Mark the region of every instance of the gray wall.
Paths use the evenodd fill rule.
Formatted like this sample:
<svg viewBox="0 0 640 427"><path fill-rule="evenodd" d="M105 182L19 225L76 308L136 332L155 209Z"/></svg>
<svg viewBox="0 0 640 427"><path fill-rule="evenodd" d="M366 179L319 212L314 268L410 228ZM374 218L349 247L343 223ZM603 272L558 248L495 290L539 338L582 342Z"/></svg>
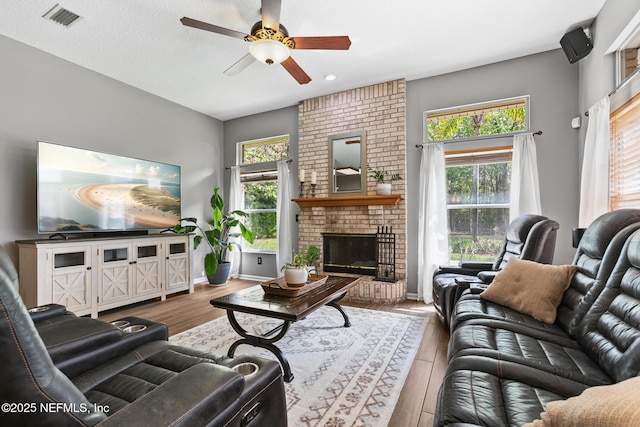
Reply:
<svg viewBox="0 0 640 427"><path fill-rule="evenodd" d="M236 164L236 144L240 142L286 134L290 135L290 157L294 160L290 165L291 180L290 185L293 198L297 197L298 189L297 177L298 173L298 105L281 109L227 121L224 124L224 143L225 147L224 164L226 168ZM242 260L239 273L244 276L263 277L277 277L281 266L276 266L275 254L250 253L246 252L242 254ZM295 219L299 208L292 202L291 207L292 234L291 238L293 250L297 250L298 227ZM229 188L229 172L225 170L225 188ZM258 264L258 257L262 257L262 264Z"/></svg>
<svg viewBox="0 0 640 427"><path fill-rule="evenodd" d="M13 240L37 238L36 207L36 140L42 140L117 154L181 165L182 171L182 216L211 217L208 202L213 186L222 184L223 122L193 111L0 35L0 55L3 59L0 68L0 190L3 202L0 206L0 242L16 262L18 252ZM200 275L203 253L196 251L193 263L196 280Z"/></svg>
<svg viewBox="0 0 640 427"><path fill-rule="evenodd" d="M640 9L640 0L628 0L622 1L608 0L601 10L591 28L593 49L589 54L578 63L580 72L579 81L579 106L583 121L580 140L581 154L588 121L584 114L589 108L612 91L615 87L615 53L606 54L612 44Z"/></svg>

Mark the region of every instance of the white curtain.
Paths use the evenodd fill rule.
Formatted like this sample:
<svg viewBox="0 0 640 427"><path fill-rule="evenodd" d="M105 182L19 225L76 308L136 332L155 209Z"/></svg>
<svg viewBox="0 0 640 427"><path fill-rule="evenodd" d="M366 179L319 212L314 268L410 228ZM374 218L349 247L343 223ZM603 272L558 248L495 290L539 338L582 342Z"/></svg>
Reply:
<svg viewBox="0 0 640 427"><path fill-rule="evenodd" d="M588 227L594 219L605 213L609 210L609 158L610 126L609 122L610 108L610 103L608 95L589 109L589 121L585 140L581 178L579 218L579 227L584 228Z"/></svg>
<svg viewBox="0 0 640 427"><path fill-rule="evenodd" d="M418 264L418 299L428 303L432 303L432 287L433 273L439 266L448 262L448 237L446 179L445 166L444 147L443 143L429 143L423 145L419 182L419 195Z"/></svg>
<svg viewBox="0 0 640 427"><path fill-rule="evenodd" d="M522 133L514 136L513 144L512 171L510 195L510 221L523 214L541 214L541 209L536 147L532 133Z"/></svg>
<svg viewBox="0 0 640 427"><path fill-rule="evenodd" d="M236 210L243 210L243 193L240 178L240 168L237 166L231 166L231 168L229 202L227 207L229 212ZM242 243L242 239L238 238L231 238L230 241L233 245L233 250L228 255L228 259L231 263L230 272L230 277L236 277L239 275L239 271L241 259L241 253L237 245ZM238 230L234 230L231 232L238 232Z"/></svg>
<svg viewBox="0 0 640 427"><path fill-rule="evenodd" d="M276 261L277 271L280 272L281 266L292 261L291 224L290 210L291 206L290 181L290 173L288 164L286 160L277 161L278 190L277 195L277 234Z"/></svg>

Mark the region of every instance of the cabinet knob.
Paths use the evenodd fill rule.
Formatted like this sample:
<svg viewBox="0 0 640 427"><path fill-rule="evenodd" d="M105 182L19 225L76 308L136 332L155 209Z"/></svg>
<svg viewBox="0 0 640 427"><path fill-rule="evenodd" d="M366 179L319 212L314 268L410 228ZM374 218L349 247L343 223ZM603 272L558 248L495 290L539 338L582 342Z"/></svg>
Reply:
<svg viewBox="0 0 640 427"><path fill-rule="evenodd" d="M93 268L91 266L87 266L87 270L91 270Z"/></svg>

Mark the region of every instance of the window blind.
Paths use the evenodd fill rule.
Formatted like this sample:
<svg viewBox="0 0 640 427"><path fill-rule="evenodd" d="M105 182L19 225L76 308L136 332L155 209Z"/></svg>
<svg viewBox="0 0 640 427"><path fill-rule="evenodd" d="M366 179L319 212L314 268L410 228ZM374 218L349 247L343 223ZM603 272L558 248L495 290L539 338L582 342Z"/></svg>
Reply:
<svg viewBox="0 0 640 427"><path fill-rule="evenodd" d="M497 148L473 150L469 151L454 151L445 153L445 161L446 167L457 166L466 166L476 164L482 164L497 163L510 162L512 158L512 147L497 147Z"/></svg>
<svg viewBox="0 0 640 427"><path fill-rule="evenodd" d="M613 210L623 208L638 208L640 204L640 94L637 95L610 114L610 208Z"/></svg>
<svg viewBox="0 0 640 427"><path fill-rule="evenodd" d="M244 183L255 182L270 181L277 180L277 170L271 171L263 171L255 173L256 172L241 172L241 182Z"/></svg>

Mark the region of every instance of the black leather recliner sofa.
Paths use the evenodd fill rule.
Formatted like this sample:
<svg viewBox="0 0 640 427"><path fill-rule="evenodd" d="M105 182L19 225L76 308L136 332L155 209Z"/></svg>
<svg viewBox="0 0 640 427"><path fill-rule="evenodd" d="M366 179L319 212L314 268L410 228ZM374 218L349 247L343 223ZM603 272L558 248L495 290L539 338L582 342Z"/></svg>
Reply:
<svg viewBox="0 0 640 427"><path fill-rule="evenodd" d="M458 266L442 266L434 272L432 290L434 306L447 327L450 322L452 311L466 283L480 280L489 281L505 266L510 258L514 257L546 264L552 264L554 256L558 223L544 216L529 214L524 214L513 220L507 228L503 248L494 262L463 262Z"/></svg>
<svg viewBox="0 0 640 427"><path fill-rule="evenodd" d="M72 378L102 363L106 363L122 354L148 342L159 340L168 341L168 329L166 325L135 317L128 317L122 318L112 324L100 320L77 316L71 312L67 311L65 307L57 304L49 304L28 310L38 333L55 366L67 376ZM114 326L119 324L142 329L134 333L128 331L123 327Z"/></svg>
<svg viewBox="0 0 640 427"><path fill-rule="evenodd" d="M76 426L80 425L129 426L287 426L286 403L281 368L277 362L250 356L231 358L173 345L166 341L167 331L165 326L135 318L127 318L133 323L147 326L144 332L126 334L114 325L94 319L77 317L60 306L53 305L41 312L29 313L19 297L17 274L6 253L0 249L0 403L4 404L0 417L0 426ZM246 377L233 368L248 363L258 370L252 375Z"/></svg>
<svg viewBox="0 0 640 427"><path fill-rule="evenodd" d="M591 387L616 383L640 375L640 210L627 209L610 212L600 217L586 230L573 261L577 269L558 309L555 323L547 324L503 306L483 299L468 290L457 303L452 316L448 367L438 397L434 426L452 425L519 426L539 418L549 402L576 396Z"/></svg>

